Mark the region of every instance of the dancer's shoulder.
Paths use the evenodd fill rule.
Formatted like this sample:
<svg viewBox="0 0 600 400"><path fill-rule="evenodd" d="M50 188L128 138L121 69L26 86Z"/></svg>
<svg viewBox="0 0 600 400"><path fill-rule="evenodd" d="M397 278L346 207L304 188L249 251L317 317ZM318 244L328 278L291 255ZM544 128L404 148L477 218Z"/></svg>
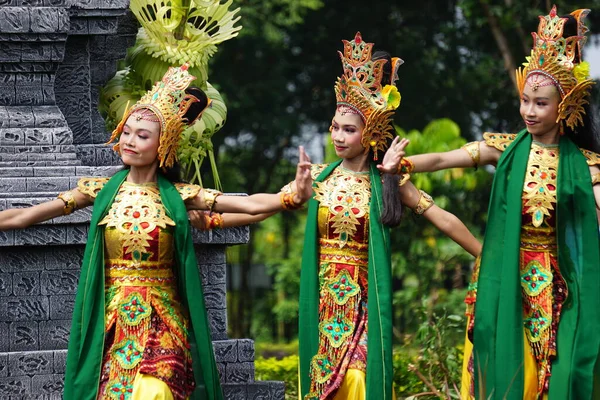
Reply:
<svg viewBox="0 0 600 400"><path fill-rule="evenodd" d="M96 198L97 194L104 186L108 182L109 178L105 177L96 178L90 177L85 177L78 180L77 186L78 190L82 193L87 195L93 198Z"/></svg>
<svg viewBox="0 0 600 400"><path fill-rule="evenodd" d="M498 133L486 132L483 135L483 139L486 145L493 147L501 151L503 151L514 141L517 136L517 134Z"/></svg>

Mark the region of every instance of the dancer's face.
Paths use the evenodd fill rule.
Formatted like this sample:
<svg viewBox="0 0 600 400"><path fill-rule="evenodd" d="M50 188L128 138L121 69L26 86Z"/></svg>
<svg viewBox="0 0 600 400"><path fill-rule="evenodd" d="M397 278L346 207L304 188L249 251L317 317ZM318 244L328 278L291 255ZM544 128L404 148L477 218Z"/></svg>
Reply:
<svg viewBox="0 0 600 400"><path fill-rule="evenodd" d="M536 87L535 82L531 82L536 78L530 77L525 85L521 99L520 113L527 127L527 129L534 137L553 136L558 135L559 125L556 121L558 117L558 106L560 102L560 96L558 90L554 85L548 84Z"/></svg>
<svg viewBox="0 0 600 400"><path fill-rule="evenodd" d="M127 120L119 140L119 145L122 159L125 165L140 167L146 167L158 161L158 153L160 130L160 123L142 119L134 112Z"/></svg>
<svg viewBox="0 0 600 400"><path fill-rule="evenodd" d="M333 119L331 129L331 136L335 149L336 155L341 158L348 159L352 159L364 155L364 148L361 142L364 125L361 118L358 114L354 114L346 112L344 113L337 109Z"/></svg>

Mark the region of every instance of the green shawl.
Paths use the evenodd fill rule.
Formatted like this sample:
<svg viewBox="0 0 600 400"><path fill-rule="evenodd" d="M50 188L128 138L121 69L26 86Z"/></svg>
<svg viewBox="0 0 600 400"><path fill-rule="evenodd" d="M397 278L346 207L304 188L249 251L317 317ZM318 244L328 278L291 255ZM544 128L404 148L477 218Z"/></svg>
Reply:
<svg viewBox="0 0 600 400"><path fill-rule="evenodd" d="M392 400L392 315L391 270L389 229L380 222L382 206L382 187L380 175L374 163L370 164L371 193L369 227L368 262L368 300L367 384L366 395L367 400ZM310 364L313 356L317 354L319 346L319 282L318 278L319 266L319 256L317 224L319 202L312 197L309 203L301 272L299 322L300 378L302 400L310 389ZM322 182L342 162L340 160L328 166L317 178L315 182Z"/></svg>
<svg viewBox="0 0 600 400"><path fill-rule="evenodd" d="M98 226L98 222L107 214L120 187L129 171L124 170L117 173L109 180L98 194L94 204L87 244L85 250L74 308L68 350L64 394L65 400L96 400L99 383L104 345L105 303L104 256L104 226ZM223 399L213 351L210 328L207 317L201 281L192 241L185 204L173 184L159 173L158 184L162 202L168 215L176 224L174 231L176 263L177 267L178 288L184 307L189 308L190 320L190 339L195 379L197 388L192 395L193 400L219 400Z"/></svg>
<svg viewBox="0 0 600 400"><path fill-rule="evenodd" d="M524 380L523 367L524 333L519 266L520 260L519 253L523 187L532 138L526 131L522 131L500 158L493 182L478 285L478 295L475 308L474 350L476 394L480 385L485 385L486 399L522 399ZM553 364L549 387L549 400L580 400L592 398L595 370L600 344L600 265L598 226L589 168L579 149L567 137L561 137L559 145L559 159L557 191L556 229L558 250L558 265L568 287L568 297L563 307L557 335L557 357Z"/></svg>

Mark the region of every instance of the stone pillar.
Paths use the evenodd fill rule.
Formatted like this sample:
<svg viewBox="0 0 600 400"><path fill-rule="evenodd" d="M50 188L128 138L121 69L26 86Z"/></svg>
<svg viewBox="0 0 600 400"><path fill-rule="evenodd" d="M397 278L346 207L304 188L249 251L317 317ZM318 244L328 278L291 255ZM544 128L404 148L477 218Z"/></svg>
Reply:
<svg viewBox="0 0 600 400"><path fill-rule="evenodd" d="M0 209L24 207L55 198L56 193L73 188L81 176L105 176L113 174L120 166L111 149L101 144L109 138L97 110L98 89L116 72L116 60L124 57L127 47L132 44L137 28L131 16L126 14L128 0L0 0ZM91 213L89 208L24 230L0 232L0 399L61 399L62 395L70 321ZM194 242L202 276L217 362L226 399L250 399L283 400L284 387L282 382L254 382L254 342L248 339L227 339L225 250L228 245L246 243L250 237L247 227L213 232L194 232Z"/></svg>

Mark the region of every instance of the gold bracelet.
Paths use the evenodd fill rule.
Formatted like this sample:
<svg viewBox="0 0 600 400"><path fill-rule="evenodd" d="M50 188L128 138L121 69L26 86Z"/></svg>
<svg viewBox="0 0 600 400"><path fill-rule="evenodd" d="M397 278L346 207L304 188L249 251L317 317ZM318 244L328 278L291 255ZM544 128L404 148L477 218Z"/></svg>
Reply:
<svg viewBox="0 0 600 400"><path fill-rule="evenodd" d="M398 168L396 174L400 175L405 174L411 174L413 171L415 167L413 162L408 158L402 158L401 162L399 163Z"/></svg>
<svg viewBox="0 0 600 400"><path fill-rule="evenodd" d="M56 197L64 202L63 215L68 215L75 211L77 208L77 204L73 194L72 191L67 191L61 193Z"/></svg>
<svg viewBox="0 0 600 400"><path fill-rule="evenodd" d="M600 183L600 173L597 173L592 175L592 185L594 185L598 183Z"/></svg>
<svg viewBox="0 0 600 400"><path fill-rule="evenodd" d="M479 140L474 142L470 142L462 146L461 149L464 149L468 154L474 163L474 167L477 167L479 165L480 157L480 144Z"/></svg>
<svg viewBox="0 0 600 400"><path fill-rule="evenodd" d="M420 196L417 204L413 210L415 214L421 215L430 208L434 205L434 201L432 197L428 194L422 190L419 190L420 194Z"/></svg>
<svg viewBox="0 0 600 400"><path fill-rule="evenodd" d="M303 204L301 203L296 203L294 200L294 196L297 194L294 192L292 193L280 192L280 199L282 207L285 210L295 210L301 208Z"/></svg>
<svg viewBox="0 0 600 400"><path fill-rule="evenodd" d="M222 192L218 191L219 190L209 189L203 188L203 195L204 201L209 211L212 211L214 207L217 202L216 200L218 196L222 195Z"/></svg>
<svg viewBox="0 0 600 400"><path fill-rule="evenodd" d="M210 215L209 229L218 229L223 228L223 222L224 222L222 214L218 213L214 213Z"/></svg>

